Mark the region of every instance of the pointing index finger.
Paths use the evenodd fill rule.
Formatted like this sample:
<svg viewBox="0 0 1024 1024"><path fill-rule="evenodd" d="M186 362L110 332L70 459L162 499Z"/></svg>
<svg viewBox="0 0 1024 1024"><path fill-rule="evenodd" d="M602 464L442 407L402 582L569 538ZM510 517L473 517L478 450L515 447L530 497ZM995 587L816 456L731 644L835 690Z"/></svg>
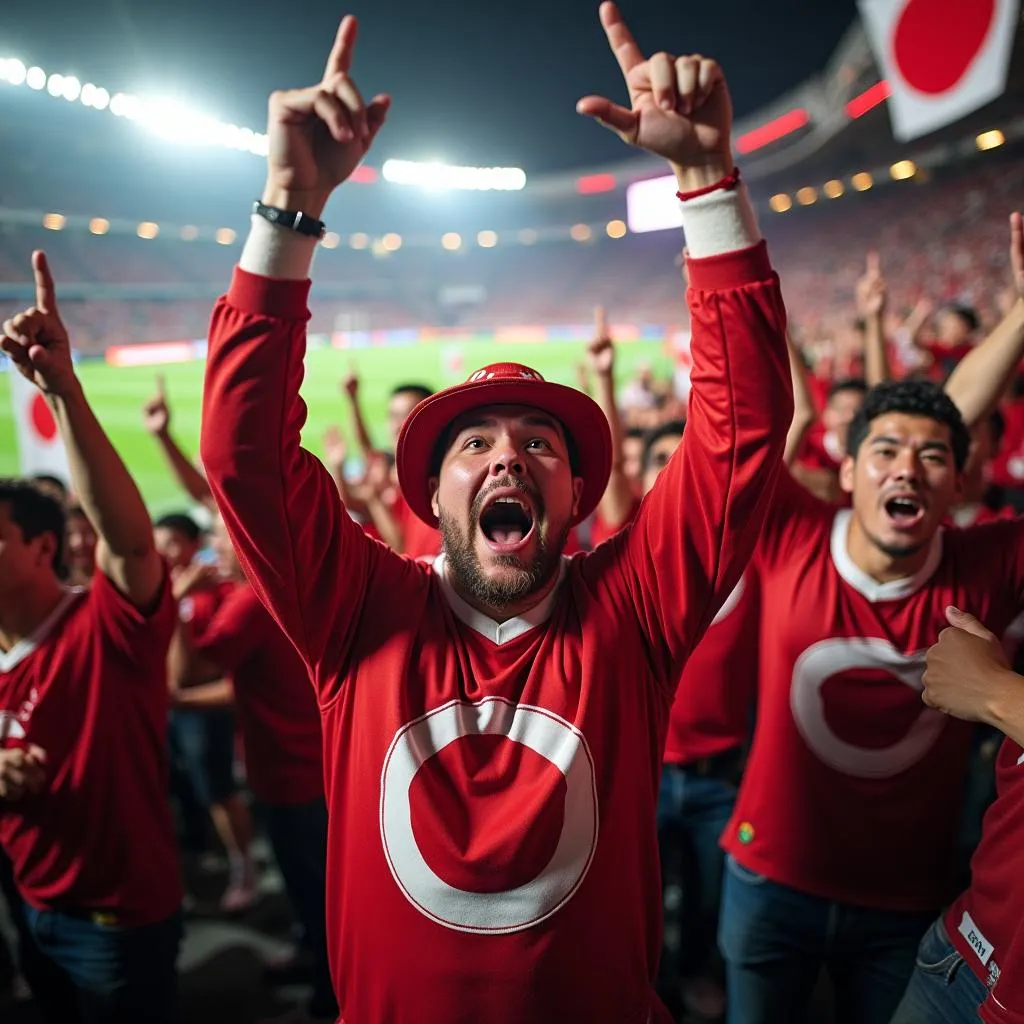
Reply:
<svg viewBox="0 0 1024 1024"><path fill-rule="evenodd" d="M32 262L35 284L36 297L35 304L37 309L44 313L57 313L56 290L52 275L50 271L45 253L41 251L35 251L32 257Z"/></svg>
<svg viewBox="0 0 1024 1024"><path fill-rule="evenodd" d="M358 21L353 15L346 15L340 23L332 49L328 58L325 70L325 78L333 74L347 74L351 67L354 50L358 32Z"/></svg>
<svg viewBox="0 0 1024 1024"><path fill-rule="evenodd" d="M632 34L626 25L616 4L610 0L606 0L600 6L600 19L605 30L609 45L616 57L624 77L635 67L643 63L644 58Z"/></svg>

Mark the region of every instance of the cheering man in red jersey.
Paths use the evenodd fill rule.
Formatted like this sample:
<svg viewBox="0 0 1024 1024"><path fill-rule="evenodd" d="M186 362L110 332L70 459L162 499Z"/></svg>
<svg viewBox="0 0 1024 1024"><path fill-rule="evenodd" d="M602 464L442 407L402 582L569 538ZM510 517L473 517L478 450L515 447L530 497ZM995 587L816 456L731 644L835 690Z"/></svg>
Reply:
<svg viewBox="0 0 1024 1024"><path fill-rule="evenodd" d="M54 285L42 252L34 255L36 306L4 323L1 345L19 371L40 388L53 411L69 456L73 488L97 533L96 570L88 591L64 588L56 575L64 527L58 505L26 484L0 483L0 842L10 860L36 946L62 969L77 990L82 1019L99 1024L175 1020L175 963L181 935L181 889L167 789L165 660L176 616L168 575L155 546L149 516L138 490L92 412L73 369L69 339L58 314Z"/></svg>
<svg viewBox="0 0 1024 1024"><path fill-rule="evenodd" d="M562 559L569 528L593 511L609 477L610 447L606 419L589 397L516 364L496 363L420 403L404 424L396 453L401 488L416 515L442 530L445 553L430 565L399 556L365 536L343 510L328 472L300 446L307 279L322 210L332 190L353 172L386 116L386 96L364 104L349 74L357 24L345 18L320 84L270 99L269 179L230 290L214 309L204 401L202 460L247 577L309 666L322 713L328 811L327 931L334 982L345 1024L637 1022L666 1019L652 992L661 932L655 806L668 708L684 663L740 576L766 512L792 410L780 292L730 156L730 100L717 64L700 57L642 56L613 3L603 4L600 18L626 78L631 108L590 96L578 108L671 163L680 184L689 247L694 371L688 434L630 527L590 556Z"/></svg>

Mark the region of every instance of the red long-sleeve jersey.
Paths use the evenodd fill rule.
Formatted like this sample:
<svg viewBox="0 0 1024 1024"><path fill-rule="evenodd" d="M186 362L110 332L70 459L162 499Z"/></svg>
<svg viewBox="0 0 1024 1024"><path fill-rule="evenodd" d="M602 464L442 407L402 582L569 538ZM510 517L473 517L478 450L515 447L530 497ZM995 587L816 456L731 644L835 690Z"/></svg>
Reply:
<svg viewBox="0 0 1024 1024"><path fill-rule="evenodd" d="M329 813L327 920L332 973L345 1024L522 1024L582 1020L620 1024L664 1019L651 990L660 945L660 893L654 809L669 702L689 653L739 579L765 516L792 411L782 299L763 245L691 263L693 387L687 436L630 528L589 556L564 559L558 588L529 614L499 623L464 604L449 584L443 557L432 565L400 557L367 537L343 510L328 472L299 443L306 408L300 398L309 282L276 281L237 270L229 293L216 307L211 330L202 433L202 461L249 581L307 663L321 705Z"/></svg>

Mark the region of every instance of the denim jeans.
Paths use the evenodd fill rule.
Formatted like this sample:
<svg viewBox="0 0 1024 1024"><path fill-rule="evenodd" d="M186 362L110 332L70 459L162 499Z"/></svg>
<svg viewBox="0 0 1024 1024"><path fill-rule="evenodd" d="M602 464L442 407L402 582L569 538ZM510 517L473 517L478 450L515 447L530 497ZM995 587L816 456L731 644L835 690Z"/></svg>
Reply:
<svg viewBox="0 0 1024 1024"><path fill-rule="evenodd" d="M918 945L935 913L898 913L835 903L773 882L739 865L732 857L727 857L719 938L720 947L727 964L728 1024L798 1024L803 1021L822 967L829 971L835 992L837 1024L888 1024L913 972Z"/></svg>
<svg viewBox="0 0 1024 1024"><path fill-rule="evenodd" d="M303 946L313 957L313 991L309 1011L313 1017L326 1017L338 1014L338 1008L329 971L326 942L325 896L327 827L327 812L324 798L319 798L308 803L295 805L264 805L267 834L284 881L287 893L303 932Z"/></svg>
<svg viewBox="0 0 1024 1024"><path fill-rule="evenodd" d="M68 976L78 995L78 1020L85 1024L177 1024L177 981L176 962L183 931L181 914L177 913L164 921L140 927L126 927L98 922L88 915L73 915L49 910L41 911L25 905L25 918L37 948Z"/></svg>
<svg viewBox="0 0 1024 1024"><path fill-rule="evenodd" d="M987 987L973 972L953 946L940 919L935 922L922 939L918 950L915 968L905 994L890 1024L975 1024L978 1020L978 1009L987 996Z"/></svg>
<svg viewBox="0 0 1024 1024"><path fill-rule="evenodd" d="M665 942L659 969L659 990L667 993L682 979L703 972L714 949L721 895L724 856L718 841L733 811L737 792L736 785L714 778L700 776L681 765L665 764L662 775L657 810L658 833L663 883L667 897L665 911ZM671 898L671 893L678 893L678 901Z"/></svg>

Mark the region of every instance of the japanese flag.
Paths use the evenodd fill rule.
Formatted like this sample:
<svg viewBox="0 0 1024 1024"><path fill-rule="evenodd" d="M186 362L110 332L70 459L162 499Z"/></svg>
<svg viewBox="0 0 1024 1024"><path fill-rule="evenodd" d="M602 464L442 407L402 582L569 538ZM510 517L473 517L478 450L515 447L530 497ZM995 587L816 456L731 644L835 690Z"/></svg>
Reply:
<svg viewBox="0 0 1024 1024"><path fill-rule="evenodd" d="M902 142L917 138L958 120L1003 94L1014 41L1019 0L859 0L859 7L876 61L890 88L890 112L895 137Z"/></svg>
<svg viewBox="0 0 1024 1024"><path fill-rule="evenodd" d="M8 375L10 382L12 405L14 412L21 473L25 476L40 473L45 473L57 476L65 481L69 479L67 456L53 415L43 395L39 390L12 367Z"/></svg>

